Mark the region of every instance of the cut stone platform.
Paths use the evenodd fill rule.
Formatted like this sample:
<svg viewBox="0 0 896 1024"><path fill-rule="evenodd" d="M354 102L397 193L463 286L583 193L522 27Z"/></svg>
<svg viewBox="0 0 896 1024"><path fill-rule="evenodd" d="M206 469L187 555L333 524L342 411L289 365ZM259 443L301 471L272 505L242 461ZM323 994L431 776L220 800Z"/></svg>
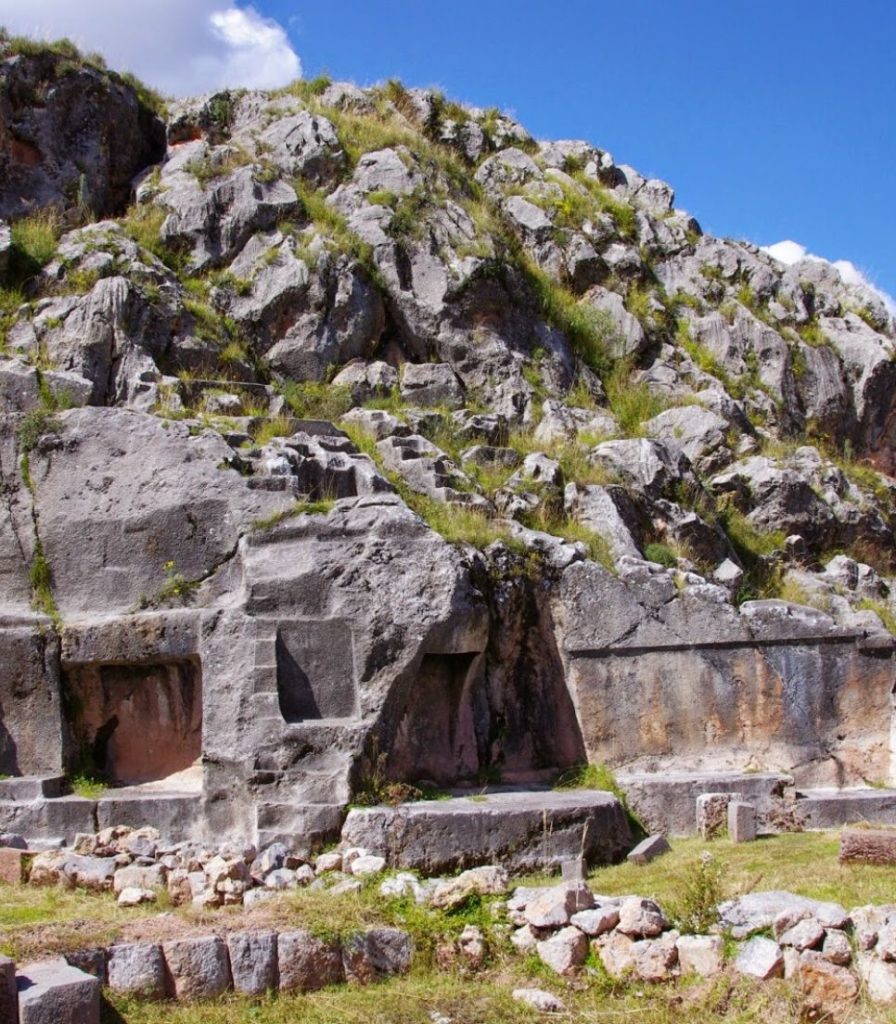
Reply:
<svg viewBox="0 0 896 1024"><path fill-rule="evenodd" d="M786 790L794 784L791 776L778 773L719 772L670 772L617 774L617 782L625 794L629 806L650 832L676 836L693 835L696 831L696 798L702 794L715 792L729 793L754 806L761 820L766 820L774 816L782 807Z"/></svg>
<svg viewBox="0 0 896 1024"><path fill-rule="evenodd" d="M861 822L868 822L885 825L896 825L896 790L875 788L850 789L823 789L799 790L796 795L801 821L806 829L830 829Z"/></svg>
<svg viewBox="0 0 896 1024"><path fill-rule="evenodd" d="M589 790L563 791L504 791L440 800L350 810L342 831L343 842L364 847L386 858L389 865L435 873L490 863L500 863L515 872L557 869L563 861L584 855L589 863L610 863L623 857L633 843L627 816L619 800L608 792Z"/></svg>
<svg viewBox="0 0 896 1024"><path fill-rule="evenodd" d="M138 789L111 790L96 800L71 795L57 798L40 798L27 801L0 799L0 831L21 835L30 841L71 838L78 833L94 833L109 825L154 826L168 839L175 841L197 838L202 825L202 797L199 793L144 792Z"/></svg>

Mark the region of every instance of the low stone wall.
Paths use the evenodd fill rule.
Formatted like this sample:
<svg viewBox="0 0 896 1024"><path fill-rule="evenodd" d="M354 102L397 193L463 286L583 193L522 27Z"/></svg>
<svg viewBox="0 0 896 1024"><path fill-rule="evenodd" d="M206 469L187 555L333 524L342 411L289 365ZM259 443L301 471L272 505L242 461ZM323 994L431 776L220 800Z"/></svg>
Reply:
<svg viewBox="0 0 896 1024"><path fill-rule="evenodd" d="M409 971L414 950L408 934L396 928L367 928L342 941L321 938L305 930L241 932L176 939L159 943L133 943L91 948L61 958L25 965L17 972L18 1010L22 1024L98 1024L100 1017L99 985L113 992L149 999L200 1000L215 998L231 990L246 996L258 996L272 991L306 992L341 983L366 984ZM10 960L0 957L0 1020L14 1022L16 1011L10 979L15 969Z"/></svg>

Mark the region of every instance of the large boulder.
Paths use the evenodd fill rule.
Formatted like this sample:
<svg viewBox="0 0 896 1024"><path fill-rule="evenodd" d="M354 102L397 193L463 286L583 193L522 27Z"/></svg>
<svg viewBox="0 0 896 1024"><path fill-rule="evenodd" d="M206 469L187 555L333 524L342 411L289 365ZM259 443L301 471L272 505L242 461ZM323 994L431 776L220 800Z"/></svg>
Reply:
<svg viewBox="0 0 896 1024"><path fill-rule="evenodd" d="M18 56L0 43L0 217L16 218L51 205L63 210L76 209L102 216L122 213L130 202L133 179L145 168L161 160L165 150L165 128L155 112L144 103L133 87L116 74L51 50Z"/></svg>

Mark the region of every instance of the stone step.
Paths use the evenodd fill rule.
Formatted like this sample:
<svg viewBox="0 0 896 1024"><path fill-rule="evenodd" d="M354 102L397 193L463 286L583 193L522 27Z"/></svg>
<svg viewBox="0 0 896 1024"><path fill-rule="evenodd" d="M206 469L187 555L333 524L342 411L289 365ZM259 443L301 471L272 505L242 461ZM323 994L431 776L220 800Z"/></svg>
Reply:
<svg viewBox="0 0 896 1024"><path fill-rule="evenodd" d="M343 840L386 857L390 866L417 869L430 874L483 864L501 863L513 872L557 869L565 861L584 855L589 863L610 863L623 857L632 845L632 837L626 813L616 796L599 790L541 790L503 791L447 799L350 810L342 831Z"/></svg>
<svg viewBox="0 0 896 1024"><path fill-rule="evenodd" d="M19 970L17 978L19 1020L20 1024L100 1024L100 983L98 979L70 965L62 957L23 966Z"/></svg>
<svg viewBox="0 0 896 1024"><path fill-rule="evenodd" d="M279 803L258 803L256 810L256 843L261 849L273 842L282 842L300 854L308 855L318 849L326 843L338 838L344 815L343 804L319 804Z"/></svg>
<svg viewBox="0 0 896 1024"><path fill-rule="evenodd" d="M71 790L66 775L57 775L29 776L20 776L0 779L0 801L7 800L21 802L29 802L43 798L55 798L63 796Z"/></svg>
<svg viewBox="0 0 896 1024"><path fill-rule="evenodd" d="M96 801L72 795L53 799L42 798L29 802L0 800L0 831L21 835L30 841L48 839L63 836L71 837L80 832L96 833Z"/></svg>
<svg viewBox="0 0 896 1024"><path fill-rule="evenodd" d="M770 772L690 772L669 771L653 773L617 773L616 779L631 809L651 833L661 833L668 836L686 836L696 833L696 798L702 794L716 792L733 794L740 800L752 804L760 816L768 815L780 807L783 798L793 784L792 778L785 774Z"/></svg>
<svg viewBox="0 0 896 1024"><path fill-rule="evenodd" d="M202 817L202 794L198 792L179 793L175 792L149 792L136 789L111 790L98 800L96 813L98 830L114 825L127 825L133 827L151 826L157 829L168 841L181 841L201 838Z"/></svg>
<svg viewBox="0 0 896 1024"><path fill-rule="evenodd" d="M798 790L796 808L804 827L811 829L830 829L861 822L890 825L896 825L896 789L866 788L846 789L820 788Z"/></svg>

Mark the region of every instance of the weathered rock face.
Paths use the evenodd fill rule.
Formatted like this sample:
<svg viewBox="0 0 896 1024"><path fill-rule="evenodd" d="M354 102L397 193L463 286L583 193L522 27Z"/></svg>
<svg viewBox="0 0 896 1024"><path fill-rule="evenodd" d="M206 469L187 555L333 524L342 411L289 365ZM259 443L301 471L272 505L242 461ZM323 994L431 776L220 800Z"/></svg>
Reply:
<svg viewBox="0 0 896 1024"><path fill-rule="evenodd" d="M848 778L889 778L892 771L889 728L892 711L892 664L890 650L866 649L864 633L836 626L829 615L775 601L745 603L737 614L720 596L719 589L701 582L678 591L665 576L634 569L618 579L599 566L582 563L566 569L559 592L564 666L578 713L588 758L648 771L660 763L669 768L721 771L748 767L792 772L798 784L842 785Z"/></svg>
<svg viewBox="0 0 896 1024"><path fill-rule="evenodd" d="M454 785L483 777L528 784L590 759L643 770L788 771L803 785L891 779L893 567L896 483L878 472L893 463L893 320L877 296L817 262L787 269L753 246L703 236L664 183L646 179L585 142L536 143L511 119L451 105L430 91L331 86L319 97L301 84L277 95L221 93L173 105L165 132L124 81L75 60L0 52L0 218L0 274L10 286L0 322L0 773L50 776L92 765L121 787L102 800L7 801L0 820L51 836L148 816L162 831L245 835L309 846L336 831L353 792L381 793L384 781ZM50 203L69 209L77 196L98 215L128 214L69 230L32 267L15 220Z"/></svg>
<svg viewBox="0 0 896 1024"><path fill-rule="evenodd" d="M133 178L148 166L159 161L165 150L165 127L159 118L139 100L133 88L118 76L50 52L32 56L11 55L0 46L0 217L14 218L51 205L65 211L79 206L100 216L122 213L130 201Z"/></svg>

